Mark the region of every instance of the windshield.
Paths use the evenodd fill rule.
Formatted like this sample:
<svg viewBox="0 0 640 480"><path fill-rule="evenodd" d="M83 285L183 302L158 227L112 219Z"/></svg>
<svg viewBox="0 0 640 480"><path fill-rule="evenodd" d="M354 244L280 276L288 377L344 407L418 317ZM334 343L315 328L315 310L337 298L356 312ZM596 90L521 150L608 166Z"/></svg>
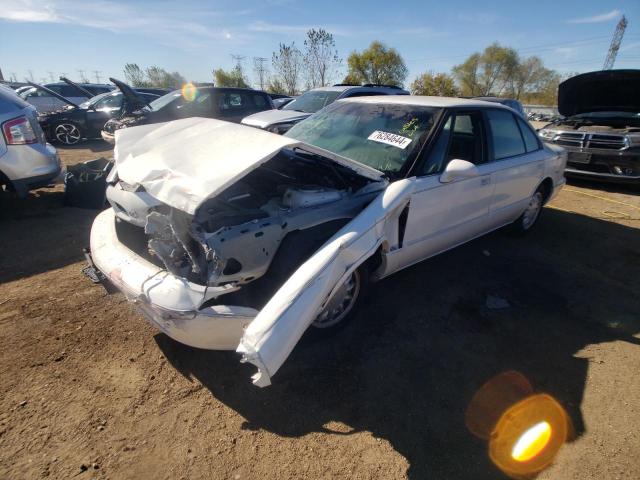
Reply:
<svg viewBox="0 0 640 480"><path fill-rule="evenodd" d="M169 93L155 100L149 104L150 108L155 111L159 110L172 102L178 98L182 96L181 90L176 90Z"/></svg>
<svg viewBox="0 0 640 480"><path fill-rule="evenodd" d="M79 105L80 108L85 109L89 108L92 105L96 103L107 96L113 94L113 92L107 92L95 96L90 99L87 100Z"/></svg>
<svg viewBox="0 0 640 480"><path fill-rule="evenodd" d="M313 90L314 91L309 91L297 98L282 108L282 110L290 110L299 111L307 113L314 113L318 111L336 100L336 98L340 95L341 91Z"/></svg>
<svg viewBox="0 0 640 480"><path fill-rule="evenodd" d="M337 102L291 128L285 135L300 141L322 148L378 170L388 173L398 172L404 165L411 154L417 147L419 138L431 129L439 109L431 107L423 107L411 105L383 104L348 102Z"/></svg>

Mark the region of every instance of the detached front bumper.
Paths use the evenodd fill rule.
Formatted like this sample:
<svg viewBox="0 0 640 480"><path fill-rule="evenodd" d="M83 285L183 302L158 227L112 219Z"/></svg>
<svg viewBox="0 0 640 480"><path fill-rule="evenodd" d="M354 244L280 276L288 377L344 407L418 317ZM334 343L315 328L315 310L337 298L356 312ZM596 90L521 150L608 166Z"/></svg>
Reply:
<svg viewBox="0 0 640 480"><path fill-rule="evenodd" d="M113 285L125 294L154 326L178 342L198 348L217 350L236 350L245 329L258 313L255 309L239 306L216 305L198 309L204 300L228 293L233 287L207 287L192 283L152 264L129 249L118 240L115 227L115 216L112 209L108 209L97 216L92 226L90 239L91 255L96 267L104 274Z"/></svg>

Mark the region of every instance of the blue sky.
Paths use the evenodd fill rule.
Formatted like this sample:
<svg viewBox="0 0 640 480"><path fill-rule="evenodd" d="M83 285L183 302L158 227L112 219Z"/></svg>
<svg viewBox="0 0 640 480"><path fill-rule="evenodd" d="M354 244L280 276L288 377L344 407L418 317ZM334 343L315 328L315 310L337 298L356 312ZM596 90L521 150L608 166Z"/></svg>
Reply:
<svg viewBox="0 0 640 480"><path fill-rule="evenodd" d="M306 29L319 26L333 33L339 53L345 59L351 51L364 49L374 38L396 48L404 58L409 70L408 82L423 71L445 71L494 41L516 48L522 56L539 55L548 67L564 72L597 70L601 68L616 24L623 12L629 23L615 68L640 68L640 0L596 1L520 0L486 2L470 1L341 1L265 0L257 1L225 0L137 1L115 0L0 0L0 66L6 79L14 74L22 81L31 71L36 81L66 73L72 78L78 78L80 69L94 80L96 69L103 81L109 76L123 79L122 66L129 61L143 66L157 65L172 71L177 70L190 80L209 82L213 68L229 68L234 64L230 54L246 55L245 68L251 74L251 57L270 57L280 42L302 44Z"/></svg>

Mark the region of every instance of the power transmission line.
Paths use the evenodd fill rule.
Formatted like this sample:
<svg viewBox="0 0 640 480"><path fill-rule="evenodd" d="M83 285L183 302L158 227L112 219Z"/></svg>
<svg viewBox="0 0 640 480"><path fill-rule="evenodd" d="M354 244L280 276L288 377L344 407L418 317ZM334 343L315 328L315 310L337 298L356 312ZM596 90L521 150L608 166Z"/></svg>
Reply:
<svg viewBox="0 0 640 480"><path fill-rule="evenodd" d="M81 82L86 83L88 83L88 80L85 75L84 70L77 70L78 73L80 78Z"/></svg>
<svg viewBox="0 0 640 480"><path fill-rule="evenodd" d="M266 77L268 73L268 70L265 65L268 59L264 57L253 57L255 75L257 76L261 91L265 88Z"/></svg>
<svg viewBox="0 0 640 480"><path fill-rule="evenodd" d="M49 71L47 72L49 75L51 83L52 82L54 82L54 77L53 72Z"/></svg>
<svg viewBox="0 0 640 480"><path fill-rule="evenodd" d="M101 71L94 70L93 72L95 76L96 80L96 83L100 84L100 75Z"/></svg>

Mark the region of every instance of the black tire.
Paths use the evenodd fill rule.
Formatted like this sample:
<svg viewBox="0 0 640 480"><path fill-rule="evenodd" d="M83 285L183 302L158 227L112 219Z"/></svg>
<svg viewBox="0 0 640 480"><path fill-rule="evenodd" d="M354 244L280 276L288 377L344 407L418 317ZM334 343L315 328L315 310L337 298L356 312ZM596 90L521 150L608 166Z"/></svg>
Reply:
<svg viewBox="0 0 640 480"><path fill-rule="evenodd" d="M526 209L522 214L510 227L511 232L517 235L524 235L530 231L538 221L542 211L547 194L546 188L541 184L531 197Z"/></svg>
<svg viewBox="0 0 640 480"><path fill-rule="evenodd" d="M51 132L52 138L58 143L69 146L77 145L79 143L83 140L83 132L79 125L70 121L62 121L55 124L52 128Z"/></svg>

